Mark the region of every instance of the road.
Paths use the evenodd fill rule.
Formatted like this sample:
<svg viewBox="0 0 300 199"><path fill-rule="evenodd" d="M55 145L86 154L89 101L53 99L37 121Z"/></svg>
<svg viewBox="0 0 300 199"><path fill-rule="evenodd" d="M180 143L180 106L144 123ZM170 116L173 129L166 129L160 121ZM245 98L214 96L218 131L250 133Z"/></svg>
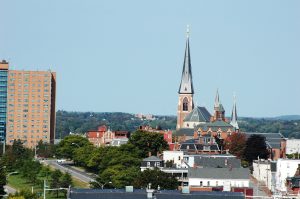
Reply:
<svg viewBox="0 0 300 199"><path fill-rule="evenodd" d="M5 187L4 185L5 191L6 189L7 194L15 194L17 190L7 185Z"/></svg>
<svg viewBox="0 0 300 199"><path fill-rule="evenodd" d="M71 167L69 163L57 163L57 161L55 160L44 160L42 163L46 165L48 165L56 169L58 169L63 172L67 172L70 173L71 176L76 178L83 182L84 182L88 183L95 180L96 179L92 176L86 173L75 169Z"/></svg>

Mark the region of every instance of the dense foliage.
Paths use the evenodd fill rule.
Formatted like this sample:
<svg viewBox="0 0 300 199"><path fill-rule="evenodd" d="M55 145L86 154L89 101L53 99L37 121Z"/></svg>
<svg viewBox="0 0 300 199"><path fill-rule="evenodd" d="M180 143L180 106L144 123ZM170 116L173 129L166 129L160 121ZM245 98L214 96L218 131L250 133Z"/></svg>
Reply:
<svg viewBox="0 0 300 199"><path fill-rule="evenodd" d="M269 155L269 152L268 152L265 140L265 137L264 137L260 135L251 135L246 142L246 145L244 151L244 156L245 160L251 164L253 161L254 160L259 158L260 159L267 159Z"/></svg>
<svg viewBox="0 0 300 199"><path fill-rule="evenodd" d="M86 138L79 136L75 136L73 135L65 137L57 148L60 156L63 157L73 159L76 164L84 167L85 169L98 175L96 181L90 184L95 188L100 188L104 187L107 188L111 187L118 188L124 188L125 186L134 185L138 187L144 186L141 181L142 180L137 181L141 175L140 168L141 162L150 152L155 155L168 148L168 146L162 135L158 133L153 133L141 131L135 131L132 135L128 143L117 147L107 146L98 148L86 143ZM173 178L166 178L166 184L173 184ZM69 144L73 142L79 143L74 148L74 144ZM178 186L176 182L174 186ZM162 185L160 186L169 187L171 187Z"/></svg>
<svg viewBox="0 0 300 199"><path fill-rule="evenodd" d="M178 185L179 185L177 179L173 176L160 170L156 168L152 170L150 170L148 169L144 171L139 173L138 177L135 179L134 183L135 187L146 188L149 183L151 183L151 186L156 189L159 187L161 188L159 189L167 189L172 190L177 189Z"/></svg>
<svg viewBox="0 0 300 199"><path fill-rule="evenodd" d="M103 125L107 125L114 131L119 130L123 130L131 132L136 130L140 125L149 125L153 127L159 126L163 129L175 129L176 123L176 117L172 116L154 116L158 119L152 121L148 120L143 120L136 118L133 114L117 112L113 113L109 113L103 112L104 113L82 112L77 112L57 111L56 118L56 138L62 138L70 134L70 132L75 133L83 134L89 130L97 129L97 126Z"/></svg>
<svg viewBox="0 0 300 199"><path fill-rule="evenodd" d="M224 146L225 150L229 150L229 153L234 155L241 159L243 158L246 142L246 135L242 133L232 133L224 142Z"/></svg>
<svg viewBox="0 0 300 199"><path fill-rule="evenodd" d="M44 166L38 161L34 160L34 151L23 146L21 140L15 140L12 146L8 146L5 154L1 162L2 166L1 167L5 166L8 171L12 174L17 173L30 184L33 186L39 186L41 190L43 187L43 181L45 180L50 183L50 187L53 188L61 187L68 188L68 186L72 184L71 176L67 173L61 175L60 171L51 171L48 166ZM10 195L9 198L17 198L32 199L37 198L37 193L32 194L29 190L29 192L26 190L22 190L14 195ZM59 178L55 178L55 175L52 173L59 173L60 173ZM1 176L1 169L0 171Z"/></svg>
<svg viewBox="0 0 300 199"><path fill-rule="evenodd" d="M1 199L3 194L4 195L6 194L4 188L4 187L6 184L6 177L5 166L1 160L0 162L0 197Z"/></svg>

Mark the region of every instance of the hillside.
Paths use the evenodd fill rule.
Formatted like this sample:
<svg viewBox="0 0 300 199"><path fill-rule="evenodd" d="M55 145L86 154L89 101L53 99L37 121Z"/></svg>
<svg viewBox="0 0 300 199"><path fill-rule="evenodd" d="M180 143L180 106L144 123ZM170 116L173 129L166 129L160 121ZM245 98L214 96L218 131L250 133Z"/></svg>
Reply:
<svg viewBox="0 0 300 199"><path fill-rule="evenodd" d="M143 120L136 118L133 114L117 112L105 112L101 113L87 112L69 112L59 110L61 111L57 111L56 138L64 137L70 133L78 133L82 134L89 130L97 129L97 126L105 124L111 128L111 130L126 130L131 132L137 129L141 125L149 125L153 127L159 126L163 129L175 129L176 125L176 116L155 116L156 120ZM285 137L291 137L300 138L300 120L287 120L288 117L283 116L279 118L269 118L265 119L261 118L239 118L239 124L242 131L255 132L269 133L273 132L278 132L282 133Z"/></svg>

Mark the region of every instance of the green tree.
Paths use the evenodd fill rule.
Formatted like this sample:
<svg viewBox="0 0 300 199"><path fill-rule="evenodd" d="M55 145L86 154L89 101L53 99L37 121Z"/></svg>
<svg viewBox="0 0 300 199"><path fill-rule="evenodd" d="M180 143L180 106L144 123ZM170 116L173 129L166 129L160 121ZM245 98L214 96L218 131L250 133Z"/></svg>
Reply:
<svg viewBox="0 0 300 199"><path fill-rule="evenodd" d="M65 188L70 188L68 187L73 185L73 183L72 178L70 174L68 173L66 173L62 175L60 179L60 187ZM65 197L67 194L67 190L63 190Z"/></svg>
<svg viewBox="0 0 300 199"><path fill-rule="evenodd" d="M74 151L73 159L75 163L81 166L86 167L88 167L87 166L89 162L90 157L96 149L96 147L92 145L84 145L84 146L76 148Z"/></svg>
<svg viewBox="0 0 300 199"><path fill-rule="evenodd" d="M52 174L51 172L51 180L50 187L54 189L57 188L61 187L60 186L60 178L62 177L62 173L61 171L56 169ZM58 197L58 190L54 191L56 192L56 196Z"/></svg>
<svg viewBox="0 0 300 199"><path fill-rule="evenodd" d="M5 167L2 161L0 161L0 198L2 198L1 194L2 195L5 195L6 193L4 189L4 185L5 186L7 182L6 181L6 174Z"/></svg>
<svg viewBox="0 0 300 199"><path fill-rule="evenodd" d="M51 171L49 166L48 165L46 166L42 166L42 167L39 173L40 176L48 180L49 176L50 178Z"/></svg>
<svg viewBox="0 0 300 199"><path fill-rule="evenodd" d="M76 149L85 146L92 145L88 140L87 138L81 136L75 135L71 135L66 137L58 144L56 151L57 158L58 157L62 157L72 159L74 158L74 153Z"/></svg>
<svg viewBox="0 0 300 199"><path fill-rule="evenodd" d="M177 189L179 184L177 179L173 176L170 174L168 174L156 168L152 170L148 169L144 171L139 173L138 177L136 178L134 182L134 186L137 188L146 188L150 182L153 188L157 188L158 186L162 189L168 189L172 190Z"/></svg>
<svg viewBox="0 0 300 199"><path fill-rule="evenodd" d="M11 171L14 170L21 168L23 166L23 162L28 159L33 158L33 151L29 149L25 148L20 140L14 140L12 146L9 146L4 156L3 160L7 166L7 170Z"/></svg>
<svg viewBox="0 0 300 199"><path fill-rule="evenodd" d="M159 153L162 153L163 150L168 150L169 147L167 143L164 139L162 134L158 133L142 131L135 131L131 136L129 140L129 143L137 147L140 151L140 157L144 158L147 157L148 157L149 151L152 155L156 155L159 151Z"/></svg>
<svg viewBox="0 0 300 199"><path fill-rule="evenodd" d="M228 136L224 143L225 143L224 146L225 150L229 150L230 153L236 156L237 156L237 158L241 159L243 158L246 142L246 135L243 133L233 133L229 136Z"/></svg>
<svg viewBox="0 0 300 199"><path fill-rule="evenodd" d="M244 152L244 156L246 161L247 161L251 164L253 161L254 160L258 158L263 159L267 159L269 155L266 145L265 137L258 135L251 135L246 142L246 146Z"/></svg>
<svg viewBox="0 0 300 199"><path fill-rule="evenodd" d="M38 179L38 175L42 167L40 163L31 159L27 160L25 160L22 167L21 166L20 171L23 177L24 177L30 182L35 184L36 183Z"/></svg>
<svg viewBox="0 0 300 199"><path fill-rule="evenodd" d="M37 148L37 156L39 157L46 158L50 158L54 156L55 154L55 145L47 143L44 143L41 139L38 143Z"/></svg>

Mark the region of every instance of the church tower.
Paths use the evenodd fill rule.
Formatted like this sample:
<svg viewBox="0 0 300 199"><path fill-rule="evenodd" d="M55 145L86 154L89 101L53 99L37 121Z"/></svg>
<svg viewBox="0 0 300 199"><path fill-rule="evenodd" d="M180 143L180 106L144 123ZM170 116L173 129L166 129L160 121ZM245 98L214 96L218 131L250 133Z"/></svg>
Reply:
<svg viewBox="0 0 300 199"><path fill-rule="evenodd" d="M185 53L183 67L181 81L178 93L179 95L178 107L177 114L177 124L176 129L179 129L183 127L183 121L186 115L190 113L193 109L194 107L193 96L194 92L192 78L191 62L190 57L189 36L189 26L187 29L187 35Z"/></svg>
<svg viewBox="0 0 300 199"><path fill-rule="evenodd" d="M231 120L230 124L234 127L237 132L239 131L239 127L238 123L237 119L238 120L237 114L236 103L236 98L234 94L234 102L232 111Z"/></svg>

